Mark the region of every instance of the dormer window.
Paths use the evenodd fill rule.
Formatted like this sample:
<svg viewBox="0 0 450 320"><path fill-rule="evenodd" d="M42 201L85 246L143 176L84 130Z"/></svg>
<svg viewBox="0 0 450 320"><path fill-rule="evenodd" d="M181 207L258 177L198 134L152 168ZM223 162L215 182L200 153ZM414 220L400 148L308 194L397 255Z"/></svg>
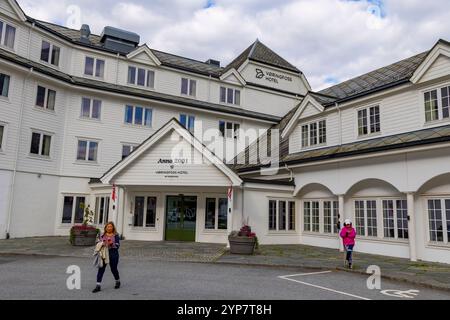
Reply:
<svg viewBox="0 0 450 320"><path fill-rule="evenodd" d="M220 102L229 104L240 105L240 90L234 89L232 88L220 87Z"/></svg>
<svg viewBox="0 0 450 320"><path fill-rule="evenodd" d="M369 135L381 132L380 117L380 110L379 106L373 106L375 107L366 108L358 110L358 135L361 136Z"/></svg>
<svg viewBox="0 0 450 320"><path fill-rule="evenodd" d="M129 66L128 71L128 84L146 87L150 88L154 88L155 74L155 72L151 70L147 70L142 68L138 68L133 66Z"/></svg>
<svg viewBox="0 0 450 320"><path fill-rule="evenodd" d="M44 40L43 42L42 40L41 54L41 58L40 56L41 61L52 64L52 65L59 66L60 54L60 48Z"/></svg>
<svg viewBox="0 0 450 320"><path fill-rule="evenodd" d="M326 144L327 140L326 125L326 120L321 120L321 121L309 123L309 124L302 125L302 148L314 147L315 146L322 145Z"/></svg>

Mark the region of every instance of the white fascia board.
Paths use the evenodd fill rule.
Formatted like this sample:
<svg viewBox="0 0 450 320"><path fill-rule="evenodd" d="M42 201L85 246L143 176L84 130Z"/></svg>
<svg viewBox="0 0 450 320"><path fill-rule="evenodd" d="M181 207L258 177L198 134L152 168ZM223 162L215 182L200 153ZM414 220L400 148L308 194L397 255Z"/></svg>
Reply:
<svg viewBox="0 0 450 320"><path fill-rule="evenodd" d="M225 80L228 76L233 75L238 79L242 86L244 86L246 85L246 81L245 80L236 69L233 68L227 71L227 72L220 76L220 80L227 82Z"/></svg>
<svg viewBox="0 0 450 320"><path fill-rule="evenodd" d="M129 53L127 56L128 59L131 59L138 55L142 53L146 53L156 65L160 66L161 65L161 61L155 56L149 47L145 44L146 45L143 45L137 49Z"/></svg>
<svg viewBox="0 0 450 320"><path fill-rule="evenodd" d="M438 43L428 55L426 58L414 73L410 80L412 83L417 84L421 79L427 71L438 58L442 55L450 58L450 47L442 43Z"/></svg>

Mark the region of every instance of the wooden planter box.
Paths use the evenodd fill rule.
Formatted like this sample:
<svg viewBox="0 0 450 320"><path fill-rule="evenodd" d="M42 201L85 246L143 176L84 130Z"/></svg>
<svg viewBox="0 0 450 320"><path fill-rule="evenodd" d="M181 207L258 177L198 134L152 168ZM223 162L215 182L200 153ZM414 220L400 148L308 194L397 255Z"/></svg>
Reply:
<svg viewBox="0 0 450 320"><path fill-rule="evenodd" d="M79 229L75 228L70 232L72 233L71 238L71 244L75 246L93 246L96 244L97 234L97 230L95 229Z"/></svg>
<svg viewBox="0 0 450 320"><path fill-rule="evenodd" d="M239 254L252 255L254 252L256 244L256 238L244 237L235 237L229 236L230 248L230 253L235 254Z"/></svg>

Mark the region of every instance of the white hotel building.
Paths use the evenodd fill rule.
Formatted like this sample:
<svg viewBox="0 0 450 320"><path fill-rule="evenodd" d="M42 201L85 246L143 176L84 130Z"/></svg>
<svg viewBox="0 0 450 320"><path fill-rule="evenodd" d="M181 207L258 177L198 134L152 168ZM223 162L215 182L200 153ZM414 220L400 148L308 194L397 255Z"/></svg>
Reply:
<svg viewBox="0 0 450 320"><path fill-rule="evenodd" d="M313 92L302 72L257 40L225 68L213 60L202 62L155 50L140 44L139 35L106 26L101 36L91 34L87 25L76 31L25 16L15 0L0 0L0 238L67 235L72 225L83 221L82 203L96 211L95 223L100 226L107 220L115 221L121 234L127 239L155 241L174 240L227 243L227 235L247 220L263 244L302 244L339 249L340 241L336 232L336 223L350 217L359 232L356 251L420 260L450 263L450 43L440 40L428 51L318 92ZM266 175L267 163L258 157L257 147L264 152L268 145L265 132L271 132L273 151L280 141L279 170ZM226 149L244 150L240 143L245 132L259 132L247 140L253 144L237 157L238 163L224 160L214 143L225 142ZM180 147L204 161L192 162L189 156L174 157L174 150ZM114 211L110 198L113 183L117 186L118 201ZM218 134L205 139L211 129ZM234 190L228 202L228 188Z"/></svg>

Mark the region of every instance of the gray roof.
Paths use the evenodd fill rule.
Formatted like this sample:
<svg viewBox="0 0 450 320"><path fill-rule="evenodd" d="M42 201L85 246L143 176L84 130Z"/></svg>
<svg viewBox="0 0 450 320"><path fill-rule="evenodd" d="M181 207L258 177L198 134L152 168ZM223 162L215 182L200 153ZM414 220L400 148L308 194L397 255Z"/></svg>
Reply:
<svg viewBox="0 0 450 320"><path fill-rule="evenodd" d="M409 80L422 62L424 61L429 51L427 51L387 66L343 82L318 92L320 94L330 96L335 98L335 101L340 101L345 100L371 92L378 89L382 89L390 85L394 85L401 82L405 82Z"/></svg>
<svg viewBox="0 0 450 320"><path fill-rule="evenodd" d="M435 143L450 142L450 124L444 126L425 129L383 137L340 145L327 147L318 149L291 154L286 154L281 157L280 166L306 163L343 158L358 155L412 147L431 144ZM249 164L233 166L239 172L252 171L264 166L264 164L260 165Z"/></svg>
<svg viewBox="0 0 450 320"><path fill-rule="evenodd" d="M233 68L237 70L247 59L251 60L265 64L270 65L283 69L298 73L301 73L301 71L276 53L261 42L257 39L255 42L246 49L225 68L224 71L225 72Z"/></svg>
<svg viewBox="0 0 450 320"><path fill-rule="evenodd" d="M184 97L176 96L148 90L125 86L108 83L92 79L71 76L60 71L37 62L29 60L4 49L0 49L0 58L4 59L17 64L28 68L32 68L36 71L68 83L72 85L95 89L132 96L143 98L151 100L187 106L206 111L213 111L255 119L273 122L281 121L281 117L261 113L247 110L231 106L211 103Z"/></svg>

